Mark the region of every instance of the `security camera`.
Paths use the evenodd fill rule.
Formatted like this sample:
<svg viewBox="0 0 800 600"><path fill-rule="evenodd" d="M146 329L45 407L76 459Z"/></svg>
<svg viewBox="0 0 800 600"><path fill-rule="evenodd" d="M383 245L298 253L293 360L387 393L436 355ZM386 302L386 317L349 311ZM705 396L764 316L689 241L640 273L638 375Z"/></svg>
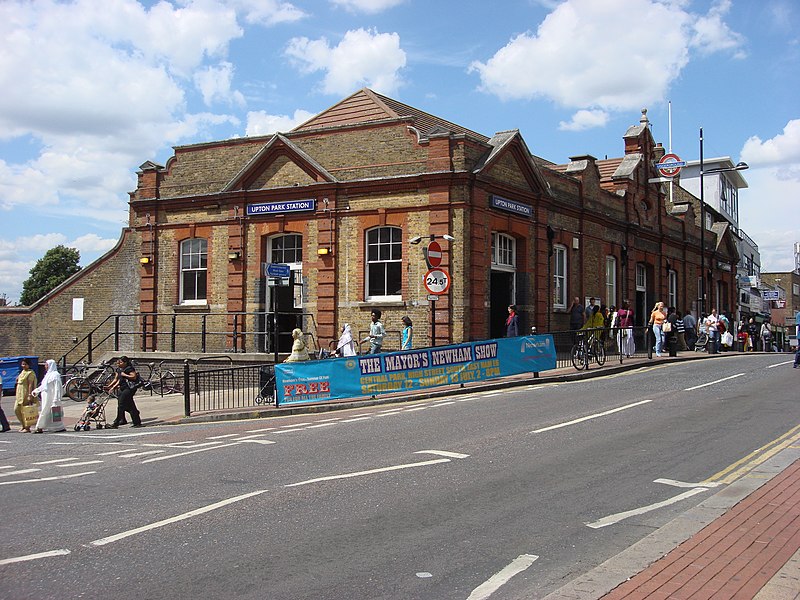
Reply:
<svg viewBox="0 0 800 600"><path fill-rule="evenodd" d="M421 236L415 236L409 240L409 243L415 245L419 244L421 242L422 238Z"/></svg>
<svg viewBox="0 0 800 600"><path fill-rule="evenodd" d="M448 234L444 234L442 237L446 240L451 242L455 240L456 239L452 236Z"/></svg>

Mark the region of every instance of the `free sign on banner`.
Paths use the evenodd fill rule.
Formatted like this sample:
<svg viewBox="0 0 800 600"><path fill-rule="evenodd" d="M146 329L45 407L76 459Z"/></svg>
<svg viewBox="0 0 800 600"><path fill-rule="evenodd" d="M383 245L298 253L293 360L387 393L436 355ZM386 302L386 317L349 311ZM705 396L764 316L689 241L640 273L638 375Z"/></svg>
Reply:
<svg viewBox="0 0 800 600"><path fill-rule="evenodd" d="M451 282L448 272L442 268L432 268L426 274L424 280L424 285L428 292L432 294L439 295L445 294L449 289Z"/></svg>

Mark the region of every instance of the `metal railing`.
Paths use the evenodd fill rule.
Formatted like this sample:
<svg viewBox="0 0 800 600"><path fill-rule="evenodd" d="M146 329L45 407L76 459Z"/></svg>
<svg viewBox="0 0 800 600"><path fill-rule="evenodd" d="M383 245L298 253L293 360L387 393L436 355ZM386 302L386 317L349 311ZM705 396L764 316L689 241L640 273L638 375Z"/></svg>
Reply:
<svg viewBox="0 0 800 600"><path fill-rule="evenodd" d="M184 414L189 417L193 412L200 412L255 407L263 403L268 403L274 389L274 365L270 364L222 367L218 368L192 369L188 360L184 362L183 374Z"/></svg>

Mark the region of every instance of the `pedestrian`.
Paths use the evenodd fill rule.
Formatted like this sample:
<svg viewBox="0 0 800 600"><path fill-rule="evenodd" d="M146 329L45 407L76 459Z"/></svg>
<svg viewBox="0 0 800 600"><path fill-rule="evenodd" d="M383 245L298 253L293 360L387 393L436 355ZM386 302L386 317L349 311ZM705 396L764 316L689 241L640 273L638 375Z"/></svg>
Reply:
<svg viewBox="0 0 800 600"><path fill-rule="evenodd" d="M758 325L753 317L750 317L748 324L748 343L750 351L757 352L758 343L758 339L759 329Z"/></svg>
<svg viewBox="0 0 800 600"><path fill-rule="evenodd" d="M593 307L591 316L587 320L584 324L582 328L587 330L592 329L602 330L604 327L604 319L601 313L600 306L595 304Z"/></svg>
<svg viewBox="0 0 800 600"><path fill-rule="evenodd" d="M679 351L685 351L689 349L686 343L685 328L685 324L682 313L676 310L676 316L675 327Z"/></svg>
<svg viewBox="0 0 800 600"><path fill-rule="evenodd" d="M800 310L798 310L795 317L796 329L796 335L795 337L797 344L793 366L793 368L798 368L800 365Z"/></svg>
<svg viewBox="0 0 800 600"><path fill-rule="evenodd" d="M584 308L579 297L575 297L572 304L569 309L569 329L572 331L576 331L580 329L585 321L584 312Z"/></svg>
<svg viewBox="0 0 800 600"><path fill-rule="evenodd" d="M0 426L2 426L0 433L4 433L10 431L11 429L10 425L0 403ZM2 376L0 373L0 401L2 398Z"/></svg>
<svg viewBox="0 0 800 600"><path fill-rule="evenodd" d="M731 330L730 322L725 312L723 310L719 316L719 321L718 328L720 344L720 349L727 351L729 349L733 346L733 336Z"/></svg>
<svg viewBox="0 0 800 600"><path fill-rule="evenodd" d="M20 371L16 381L15 414L21 425L20 432L30 433L31 422L26 420L24 406L31 406L36 404L36 400L32 395L32 391L37 387L37 377L30 367L30 362L26 359L20 360Z"/></svg>
<svg viewBox="0 0 800 600"><path fill-rule="evenodd" d="M411 319L407 315L402 317L401 321L404 323L404 327L401 333L401 350L411 350L413 343L413 327Z"/></svg>
<svg viewBox="0 0 800 600"><path fill-rule="evenodd" d="M707 330L709 341L709 353L715 353L719 351L719 346L720 342L719 335L719 320L716 308L712 308L711 314L708 315L705 319L706 330Z"/></svg>
<svg viewBox="0 0 800 600"><path fill-rule="evenodd" d="M384 326L380 320L382 313L380 309L373 309L371 312L371 322L369 336L362 341L369 341L370 345L369 354L376 354L381 352L385 334Z"/></svg>
<svg viewBox="0 0 800 600"><path fill-rule="evenodd" d="M627 357L632 357L635 353L635 342L633 333L634 319L634 313L630 308L628 300L624 300L618 312L619 332L620 344L621 352Z"/></svg>
<svg viewBox="0 0 800 600"><path fill-rule="evenodd" d="M65 431L63 420L62 393L63 383L55 360L50 359L46 361L47 371L39 386L32 391L32 396L41 396L41 410L33 433L40 434L46 432L58 432Z"/></svg>
<svg viewBox="0 0 800 600"><path fill-rule="evenodd" d="M656 356L660 358L664 345L664 337L663 326L666 319L666 315L664 311L664 303L660 301L655 304L653 309L651 312L649 321L655 340L655 348Z"/></svg>
<svg viewBox="0 0 800 600"><path fill-rule="evenodd" d="M584 323L594 316L594 311L596 299L595 297L590 297L589 302L586 306L584 310Z"/></svg>
<svg viewBox="0 0 800 600"><path fill-rule="evenodd" d="M691 312L687 312L683 317L683 320L685 332L685 337L687 349L694 351L697 339L697 321L695 317Z"/></svg>
<svg viewBox="0 0 800 600"><path fill-rule="evenodd" d="M301 362L310 360L307 344L306 344L302 330L296 327L292 332L293 344L291 354L284 362Z"/></svg>
<svg viewBox="0 0 800 600"><path fill-rule="evenodd" d="M519 319L517 314L515 305L509 305L507 309L508 313L508 316L505 323L506 327L506 337L517 337L519 334Z"/></svg>
<svg viewBox="0 0 800 600"><path fill-rule="evenodd" d="M135 393L139 386L140 377L133 366L129 358L125 356L120 356L117 361L117 366L115 378L108 388L109 393L116 392L118 400L118 408L116 417L113 422L109 427L116 429L126 420L125 413L130 413L133 423L132 427L136 428L143 427L141 420L139 411L135 403L134 398Z"/></svg>
<svg viewBox="0 0 800 600"><path fill-rule="evenodd" d="M667 312L667 318L662 328L662 332L665 332L664 340L670 356L673 357L677 356L678 343L677 330L677 315L675 307L668 307Z"/></svg>
<svg viewBox="0 0 800 600"><path fill-rule="evenodd" d="M347 322L342 327L340 338L339 338L335 354L342 357L351 356L355 356L356 354L355 341L352 336L351 327Z"/></svg>
<svg viewBox="0 0 800 600"><path fill-rule="evenodd" d="M773 350L772 345L772 330L771 323L768 317L767 320L762 324L760 334L763 346L763 350L766 352L770 352Z"/></svg>

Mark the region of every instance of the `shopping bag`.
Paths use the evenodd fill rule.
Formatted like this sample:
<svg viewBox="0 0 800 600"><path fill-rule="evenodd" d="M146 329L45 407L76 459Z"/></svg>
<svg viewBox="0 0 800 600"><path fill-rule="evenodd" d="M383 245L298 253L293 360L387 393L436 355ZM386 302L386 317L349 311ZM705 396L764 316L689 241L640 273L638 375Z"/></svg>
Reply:
<svg viewBox="0 0 800 600"><path fill-rule="evenodd" d="M52 418L53 423L61 423L63 415L63 407L59 405L60 406L53 406L51 410Z"/></svg>
<svg viewBox="0 0 800 600"><path fill-rule="evenodd" d="M26 428L32 427L38 422L39 412L37 404L22 405L22 417L23 421L22 426Z"/></svg>

